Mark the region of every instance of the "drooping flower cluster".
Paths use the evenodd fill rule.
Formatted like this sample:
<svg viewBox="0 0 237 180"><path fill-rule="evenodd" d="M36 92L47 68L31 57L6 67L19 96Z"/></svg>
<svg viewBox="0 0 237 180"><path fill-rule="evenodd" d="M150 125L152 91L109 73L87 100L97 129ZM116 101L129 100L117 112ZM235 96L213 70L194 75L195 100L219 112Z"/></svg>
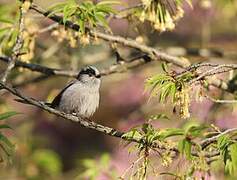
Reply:
<svg viewBox="0 0 237 180"><path fill-rule="evenodd" d="M185 86L182 86L181 90L176 92L176 96L177 102L176 100L176 105L180 106L180 110L179 111L181 118L186 119L190 117L189 106L190 108L190 101L189 92L189 88Z"/></svg>
<svg viewBox="0 0 237 180"><path fill-rule="evenodd" d="M150 22L152 22L151 23L155 29L162 32L168 30L173 30L175 26L175 22L181 18L182 17L183 17L184 12L182 6L182 2L186 0L141 0L144 7L140 15L139 19L143 22L146 20ZM188 0L186 1L189 2Z"/></svg>

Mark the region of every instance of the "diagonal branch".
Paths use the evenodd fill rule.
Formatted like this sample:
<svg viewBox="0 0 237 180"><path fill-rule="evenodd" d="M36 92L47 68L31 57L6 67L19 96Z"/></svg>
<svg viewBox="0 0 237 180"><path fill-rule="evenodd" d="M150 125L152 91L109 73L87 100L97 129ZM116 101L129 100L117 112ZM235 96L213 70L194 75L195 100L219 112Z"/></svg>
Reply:
<svg viewBox="0 0 237 180"><path fill-rule="evenodd" d="M231 128L233 129L229 129L220 133L217 135L210 138L208 138L202 141L201 144L202 149L204 149L208 146L214 142L215 142L219 139L218 138L224 135L226 135L237 131L237 128Z"/></svg>
<svg viewBox="0 0 237 180"><path fill-rule="evenodd" d="M170 55L148 46L137 43L135 40L129 39L124 38L119 36L105 34L103 33L94 31L87 28L86 30L88 34L92 37L94 37L102 39L106 41L118 43L122 45L140 50L142 52L147 54L153 60L157 60L157 59L171 63L181 67L186 67L190 65L190 62L186 59ZM41 7L34 3L32 3L30 8L37 12L62 25L65 25L65 27L70 28L76 31L78 31L80 27L76 24L70 21L65 21L67 22L63 23L63 17L55 15L48 15L52 12L42 9Z"/></svg>
<svg viewBox="0 0 237 180"><path fill-rule="evenodd" d="M21 99L19 102L21 102L35 106L43 110L55 115L71 121L79 123L82 126L86 128L92 129L110 136L120 138L130 142L140 143L145 144L147 143L144 139L140 138L134 138L136 137L129 138L125 136L122 136L126 133L125 132L121 132L115 129L98 124L92 121L89 121L79 117L59 111L50 107L45 103L41 101L38 101L32 98L27 97L20 93L19 91L0 82L0 88L7 90L7 91ZM151 146L153 148L157 148L163 150L168 150L173 151L178 153L178 150L175 148L168 148L163 145L154 142Z"/></svg>
<svg viewBox="0 0 237 180"><path fill-rule="evenodd" d="M145 139L136 137L130 137L124 136L126 132L121 132L113 128L109 127L90 121L84 119L70 114L66 114L62 112L52 108L48 106L44 102L36 100L32 98L27 97L20 93L19 91L0 82L0 88L7 90L7 91L21 99L20 103L21 102L35 106L43 110L62 118L78 123L83 127L95 130L109 136L116 137L122 139L126 141L133 142L146 145L154 149L154 148L157 149L167 151L171 151L177 154L179 154L179 150L175 147L168 147L159 143L154 142L150 145L149 146ZM232 133L237 130L236 128L232 128L222 132L219 134L210 138L204 139L204 140L200 142L200 145L203 149L212 143L216 142L217 139L222 135L224 135ZM215 157L220 155L221 154L217 151L212 151L214 152L207 152L206 151L205 156L207 159ZM192 155L195 156L199 156L199 153L193 150Z"/></svg>
<svg viewBox="0 0 237 180"><path fill-rule="evenodd" d="M208 76L212 76L216 74L220 74L222 73L229 72L229 71L237 69L237 64L209 64L209 66L214 67L209 70L207 70L201 74L197 77L191 80L190 83L191 84L195 82L203 79Z"/></svg>
<svg viewBox="0 0 237 180"><path fill-rule="evenodd" d="M100 32L93 31L87 28L86 30L91 37L94 37L102 39L106 41L118 43L125 46L129 47L134 48L142 52L147 54L151 59L152 60L159 60L174 64L180 67L185 68L189 66L190 66L190 61L184 58L170 55L151 47L137 43L135 40L123 38L123 37L105 34ZM74 30L77 31L79 30L79 26L70 21L65 21L67 22L63 23L63 19L61 16L55 15L48 15L52 12L42 9L41 7L34 3L32 3L30 8L35 11L52 20L53 21L65 26L66 27ZM216 78L208 78L208 82L209 84L214 86L223 90L227 90L228 92L228 85L224 82L223 81Z"/></svg>

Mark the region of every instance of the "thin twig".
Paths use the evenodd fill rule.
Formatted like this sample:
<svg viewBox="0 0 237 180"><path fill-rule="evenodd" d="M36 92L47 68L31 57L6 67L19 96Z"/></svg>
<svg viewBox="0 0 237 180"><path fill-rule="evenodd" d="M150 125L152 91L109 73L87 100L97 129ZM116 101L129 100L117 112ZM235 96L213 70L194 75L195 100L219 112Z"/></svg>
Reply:
<svg viewBox="0 0 237 180"><path fill-rule="evenodd" d="M33 71L42 73L46 75L57 75L61 76L76 77L78 73L78 72L70 70L65 70L53 68L51 68L37 64L32 63L28 63L18 60L17 59L15 66L18 67L22 67L30 70ZM9 57L1 56L0 55L0 60L2 60L4 62L8 62L10 61Z"/></svg>
<svg viewBox="0 0 237 180"><path fill-rule="evenodd" d="M138 161L141 161L144 157L145 156L141 156L129 166L119 178L120 179L124 180L126 175L129 171L131 169L133 169L136 164L140 162Z"/></svg>
<svg viewBox="0 0 237 180"><path fill-rule="evenodd" d="M233 104L237 103L237 100L225 100L215 99L207 95L205 95L206 98L216 103L218 103L222 104L220 103L225 104Z"/></svg>
<svg viewBox="0 0 237 180"><path fill-rule="evenodd" d="M149 62L150 62L150 59L144 55L133 58L132 58L129 60L127 60L120 64L116 64L109 66L111 67L105 68L100 70L102 76L105 76L116 73L121 73L127 71L128 69L132 69L140 66ZM70 77L75 77L78 75L78 71L68 70L59 69L51 68L37 64L29 63L24 62L17 60L15 66L18 67L22 67L28 69L32 71L39 72L49 76L54 75ZM9 57L1 56L0 55L0 60L2 60L4 62L9 62Z"/></svg>
<svg viewBox="0 0 237 180"><path fill-rule="evenodd" d="M201 74L196 78L192 79L189 83L191 84L197 81L201 80L206 77L208 76L212 76L216 74L220 74L223 73L228 72L234 69L237 69L237 64L219 64L221 65L213 64L211 65L210 63L209 66L215 67L211 69L206 71ZM228 69L223 69L223 68L227 68Z"/></svg>
<svg viewBox="0 0 237 180"><path fill-rule="evenodd" d="M237 128L231 128L233 129L229 129L217 135L210 138L204 140L200 143L202 148L203 149L210 145L212 143L218 140L218 138L224 135L232 133L236 131L237 131Z"/></svg>
<svg viewBox="0 0 237 180"><path fill-rule="evenodd" d="M8 66L7 67L1 79L1 82L6 83L8 76L13 68L14 68L15 64L20 53L20 51L22 47L24 42L23 38L24 24L24 17L25 13L20 5L19 18L19 23L18 27L19 31L17 36L15 45L13 47L12 54L9 60Z"/></svg>
<svg viewBox="0 0 237 180"><path fill-rule="evenodd" d="M58 23L54 23L50 25L37 31L36 33L39 34L47 32L57 28L59 25Z"/></svg>

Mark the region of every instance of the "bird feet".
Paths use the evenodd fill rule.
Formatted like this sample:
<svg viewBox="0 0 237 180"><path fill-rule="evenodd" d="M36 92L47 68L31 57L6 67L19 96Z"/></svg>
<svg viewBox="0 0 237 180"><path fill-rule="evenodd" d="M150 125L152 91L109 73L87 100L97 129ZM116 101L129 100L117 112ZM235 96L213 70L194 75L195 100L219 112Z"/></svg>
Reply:
<svg viewBox="0 0 237 180"><path fill-rule="evenodd" d="M92 120L86 117L84 117L80 115L76 114L78 113L73 112L72 115L75 116L76 116L86 121L91 122L92 122Z"/></svg>

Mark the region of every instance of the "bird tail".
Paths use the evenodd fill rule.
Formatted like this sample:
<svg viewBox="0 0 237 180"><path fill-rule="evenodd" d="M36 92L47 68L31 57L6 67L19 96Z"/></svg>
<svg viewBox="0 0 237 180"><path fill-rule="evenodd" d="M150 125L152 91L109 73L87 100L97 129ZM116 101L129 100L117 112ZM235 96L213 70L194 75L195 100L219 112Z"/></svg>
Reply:
<svg viewBox="0 0 237 180"><path fill-rule="evenodd" d="M50 107L53 107L52 104L53 103L45 102L44 103L44 104Z"/></svg>

